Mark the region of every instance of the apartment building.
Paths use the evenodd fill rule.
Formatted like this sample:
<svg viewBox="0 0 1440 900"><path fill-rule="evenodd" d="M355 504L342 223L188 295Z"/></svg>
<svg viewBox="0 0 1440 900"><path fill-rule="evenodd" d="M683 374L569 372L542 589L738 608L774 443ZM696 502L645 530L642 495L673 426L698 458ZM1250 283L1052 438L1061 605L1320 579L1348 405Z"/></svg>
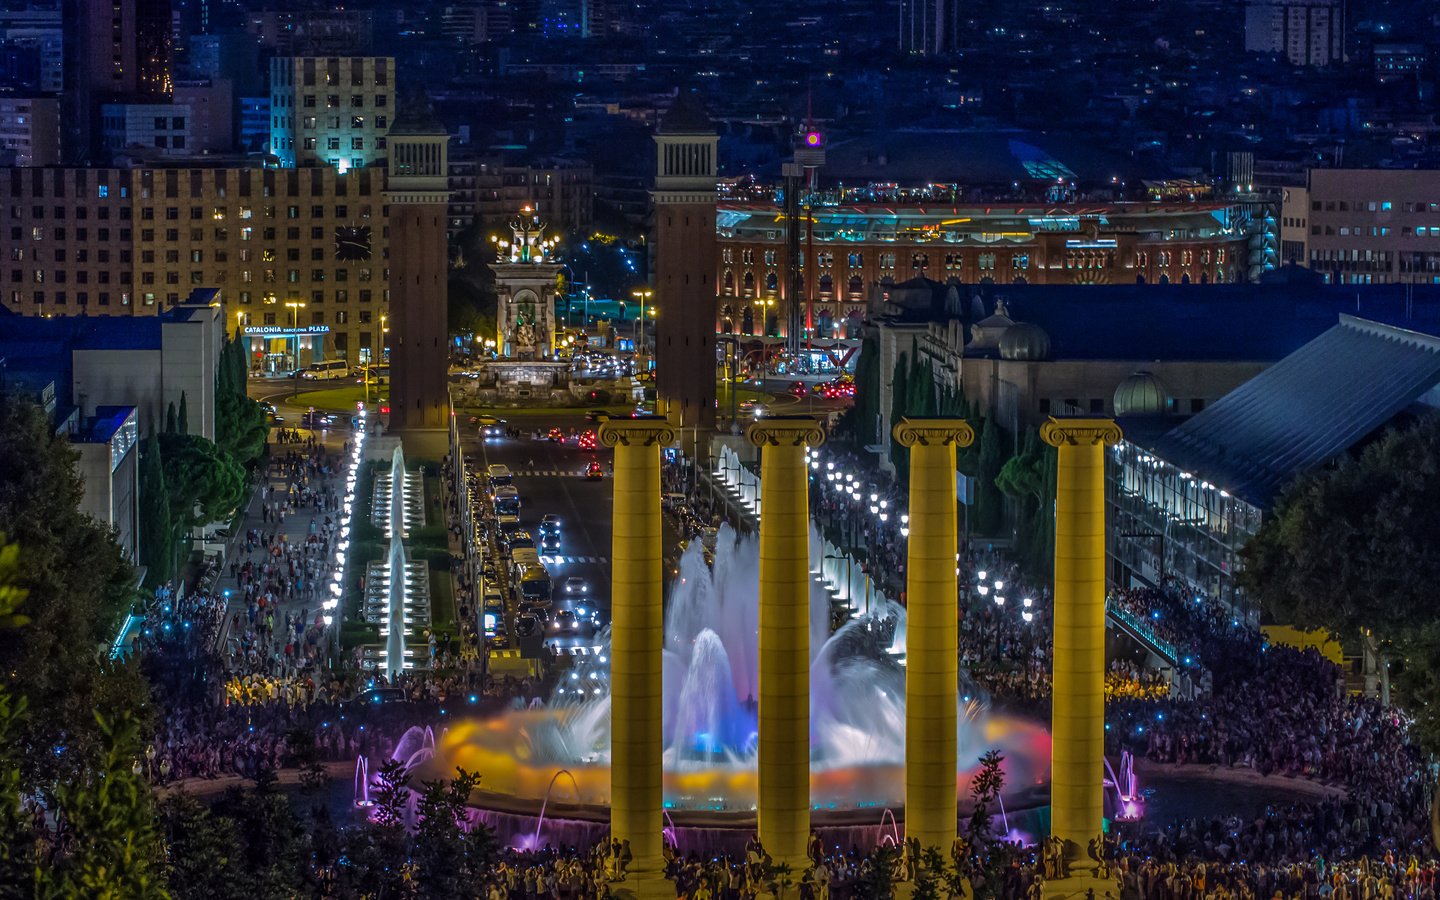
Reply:
<svg viewBox="0 0 1440 900"><path fill-rule="evenodd" d="M1304 186L1284 190L1281 214L1281 254L1283 261L1306 266L1321 274L1329 284L1440 283L1440 170L1311 169Z"/></svg>
<svg viewBox="0 0 1440 900"><path fill-rule="evenodd" d="M385 158L385 138L394 115L394 59L389 57L279 57L272 59L270 69L270 150L282 167L329 166L345 171L374 164Z"/></svg>

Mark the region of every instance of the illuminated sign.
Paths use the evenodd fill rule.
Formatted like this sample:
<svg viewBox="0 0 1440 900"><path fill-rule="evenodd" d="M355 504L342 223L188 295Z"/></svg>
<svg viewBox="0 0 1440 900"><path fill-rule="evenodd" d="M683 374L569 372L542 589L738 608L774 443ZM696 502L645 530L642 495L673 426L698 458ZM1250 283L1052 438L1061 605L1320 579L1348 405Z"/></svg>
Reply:
<svg viewBox="0 0 1440 900"><path fill-rule="evenodd" d="M1116 239L1095 239L1093 240L1066 240L1065 245L1068 249L1109 249L1118 247Z"/></svg>
<svg viewBox="0 0 1440 900"><path fill-rule="evenodd" d="M261 326L246 326L243 332L247 335L268 336L279 336L299 334L324 334L330 332L330 327L326 325L310 325L293 328L278 326L265 325Z"/></svg>

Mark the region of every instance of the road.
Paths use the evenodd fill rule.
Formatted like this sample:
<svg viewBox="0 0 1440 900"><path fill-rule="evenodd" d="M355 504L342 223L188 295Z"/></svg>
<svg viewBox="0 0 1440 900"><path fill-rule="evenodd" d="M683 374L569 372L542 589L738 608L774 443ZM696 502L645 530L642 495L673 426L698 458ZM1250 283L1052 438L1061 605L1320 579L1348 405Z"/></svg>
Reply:
<svg viewBox="0 0 1440 900"><path fill-rule="evenodd" d="M580 577L589 583L589 603L599 610L603 624L610 621L610 566L612 506L611 452L599 445L595 451L581 450L569 435L571 428L579 432L597 427L579 411L558 410L552 415L519 417L513 424L522 429L524 436L480 439L476 426L467 424L462 431L463 451L482 474L490 464L503 464L511 469L521 501L521 522L538 539L536 527L544 515L558 515L562 523L560 551L542 552L541 557L554 582L557 608L563 604L565 578ZM550 638L547 642L561 648L594 646L592 635L583 634ZM599 461L606 475L600 480L587 480L583 473L591 460ZM552 442L542 437L556 426L568 436L564 443ZM538 441L532 435L537 428L542 436Z"/></svg>

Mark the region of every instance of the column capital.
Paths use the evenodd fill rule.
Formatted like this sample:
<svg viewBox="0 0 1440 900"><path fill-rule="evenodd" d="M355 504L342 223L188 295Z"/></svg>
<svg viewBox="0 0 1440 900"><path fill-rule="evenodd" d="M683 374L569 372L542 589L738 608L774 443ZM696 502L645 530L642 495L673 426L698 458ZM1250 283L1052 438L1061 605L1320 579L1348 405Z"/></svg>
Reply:
<svg viewBox="0 0 1440 900"><path fill-rule="evenodd" d="M674 443L677 438L677 432L664 416L646 416L634 418L607 418L602 420L597 436L600 442L609 449L618 446L666 446Z"/></svg>
<svg viewBox="0 0 1440 900"><path fill-rule="evenodd" d="M1120 441L1123 437L1121 429L1114 420L1104 418L1072 417L1053 417L1040 428L1040 437L1048 444L1057 448L1065 445L1078 446L1100 444L1111 445Z"/></svg>
<svg viewBox="0 0 1440 900"><path fill-rule="evenodd" d="M934 417L904 417L892 428L892 434L895 440L907 448L918 446L939 446L952 445L962 448L970 446L974 439L974 431L967 421L962 419Z"/></svg>
<svg viewBox="0 0 1440 900"><path fill-rule="evenodd" d="M781 417L767 417L750 425L746 430L746 438L756 446L780 446L784 445L817 447L825 443L826 435L818 419L808 416L783 416Z"/></svg>

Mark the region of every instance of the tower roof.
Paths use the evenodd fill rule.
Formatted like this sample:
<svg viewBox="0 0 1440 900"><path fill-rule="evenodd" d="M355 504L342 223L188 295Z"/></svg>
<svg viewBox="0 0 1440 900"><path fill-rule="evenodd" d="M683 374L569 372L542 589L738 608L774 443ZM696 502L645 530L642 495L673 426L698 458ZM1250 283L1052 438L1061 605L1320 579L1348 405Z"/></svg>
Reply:
<svg viewBox="0 0 1440 900"><path fill-rule="evenodd" d="M427 94L422 91L414 93L400 99L397 114L389 130L389 135L443 135L449 133L439 119Z"/></svg>
<svg viewBox="0 0 1440 900"><path fill-rule="evenodd" d="M658 130L663 134L713 134L715 130L714 125L707 112L703 103L695 94L682 90L663 117Z"/></svg>

